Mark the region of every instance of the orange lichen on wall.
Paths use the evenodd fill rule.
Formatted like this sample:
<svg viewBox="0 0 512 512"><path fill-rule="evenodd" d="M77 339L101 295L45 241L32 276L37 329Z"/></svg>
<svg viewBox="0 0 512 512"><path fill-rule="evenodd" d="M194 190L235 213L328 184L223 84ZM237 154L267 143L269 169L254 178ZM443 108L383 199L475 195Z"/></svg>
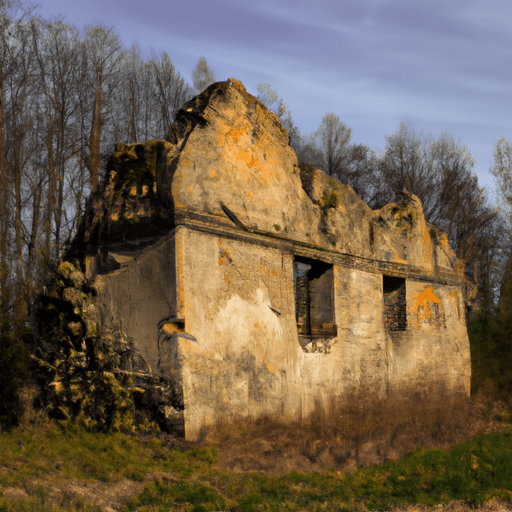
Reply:
<svg viewBox="0 0 512 512"><path fill-rule="evenodd" d="M260 265L258 268L258 272L268 274L274 277L279 277L279 273L275 270L270 269L267 267Z"/></svg>
<svg viewBox="0 0 512 512"><path fill-rule="evenodd" d="M448 297L455 303L453 304L457 304L459 299L459 293L456 291L450 291L449 293L448 291Z"/></svg>
<svg viewBox="0 0 512 512"><path fill-rule="evenodd" d="M413 308L417 312L418 318L418 322L422 320L423 315L427 321L431 319L431 304L441 304L441 298L434 292L434 288L430 285L418 294L414 303Z"/></svg>
<svg viewBox="0 0 512 512"><path fill-rule="evenodd" d="M416 299L416 304L417 306L424 305L426 301L427 302L437 303L437 304L441 303L441 301L440 297L436 295L432 286L430 286L426 288L426 289L419 293Z"/></svg>
<svg viewBox="0 0 512 512"><path fill-rule="evenodd" d="M244 132L244 129L242 128L238 129L233 129L229 134L236 142L240 142L239 141Z"/></svg>
<svg viewBox="0 0 512 512"><path fill-rule="evenodd" d="M222 241L220 240L219 239L217 243L219 248L218 262L220 266L221 266L225 264L227 260L231 262L230 256L231 250L222 246Z"/></svg>
<svg viewBox="0 0 512 512"><path fill-rule="evenodd" d="M247 162L247 159L244 159L244 160L249 168L252 168L257 166L258 164L258 162L254 157L250 156L250 158Z"/></svg>
<svg viewBox="0 0 512 512"><path fill-rule="evenodd" d="M242 143L242 136L246 134L247 130L243 127L239 128L231 128L219 142L221 146L228 146L227 148L228 152L235 162L240 161L244 162L248 169L254 169L260 171L259 178L261 182L264 186L268 186L270 182L274 179L274 171L271 165L267 162L263 163L258 159L258 155L248 151L241 147ZM258 141L256 145L256 149L263 149L262 141ZM238 169L238 178L241 179L240 169L237 165ZM251 174L247 174L246 178L247 180Z"/></svg>
<svg viewBox="0 0 512 512"><path fill-rule="evenodd" d="M408 260L400 258L395 252L395 255L393 259L396 263L405 265L409 264Z"/></svg>

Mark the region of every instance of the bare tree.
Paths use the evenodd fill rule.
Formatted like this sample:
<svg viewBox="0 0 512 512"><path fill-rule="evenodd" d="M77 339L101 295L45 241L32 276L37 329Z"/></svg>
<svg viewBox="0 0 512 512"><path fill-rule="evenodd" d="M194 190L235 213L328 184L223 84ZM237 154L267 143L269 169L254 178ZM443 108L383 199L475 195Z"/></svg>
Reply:
<svg viewBox="0 0 512 512"><path fill-rule="evenodd" d="M416 134L411 126L402 122L396 135L388 137L386 151L379 162L380 182L385 194L381 197L379 206L386 202L397 201L403 189L417 195L422 202L426 220L445 230L453 247L466 264L467 277L475 282L483 267L487 266L485 252L479 251L479 246L497 215L497 209L490 206L483 188L479 186L477 177L473 171L475 162L469 149L448 134L443 134L437 139L427 139Z"/></svg>
<svg viewBox="0 0 512 512"><path fill-rule="evenodd" d="M8 244L10 213L8 201L9 197L9 180L7 172L6 158L5 109L5 96L6 82L13 69L14 62L9 47L9 39L10 35L9 31L12 21L8 15L2 12L0 16L0 298L1 316L0 320L5 328L5 322L7 321L10 298L9 275Z"/></svg>
<svg viewBox="0 0 512 512"><path fill-rule="evenodd" d="M200 57L196 66L193 72L193 80L194 86L199 94L203 91L210 85L216 82L215 76L213 72L210 68L205 57Z"/></svg>
<svg viewBox="0 0 512 512"><path fill-rule="evenodd" d="M44 129L47 152L46 162L48 167L48 192L44 222L45 230L45 257L49 260L58 257L61 243L61 235L65 201L67 192L66 181L73 173L78 172L78 150L76 142L78 138L78 107L77 90L80 76L81 42L77 29L60 21L50 22L39 20L32 20L33 51L38 65L39 79L43 93L42 101L44 105L46 122Z"/></svg>
<svg viewBox="0 0 512 512"><path fill-rule="evenodd" d="M17 71L17 36L21 26L29 13L22 9L18 1L13 1L4 4L0 10L0 316L0 320L2 329L6 327L13 298L12 290L13 286L13 274L11 270L11 265L14 258L11 249L13 241L11 227L13 221L12 213L16 210L12 201L14 176L8 160L8 149L12 151L9 114L12 113L11 99L12 93L10 87L15 81L14 76Z"/></svg>
<svg viewBox="0 0 512 512"><path fill-rule="evenodd" d="M289 144L296 152L300 160L304 143L302 136L299 129L294 123L290 110L284 103L282 98L280 98L274 87L270 84L261 82L257 84L255 88L259 93L257 97L259 101L278 117L283 127L287 130L289 137Z"/></svg>
<svg viewBox="0 0 512 512"><path fill-rule="evenodd" d="M117 85L116 74L122 57L121 45L118 35L114 33L112 28L107 29L102 26L93 26L88 29L85 41L86 54L94 78L94 95L88 163L91 176L91 189L93 193L97 191L100 160L100 146L103 122L102 109L111 97Z"/></svg>
<svg viewBox="0 0 512 512"><path fill-rule="evenodd" d="M387 142L384 155L380 163L380 167L382 174L382 178L390 194L396 196L404 191L412 192L425 189L424 184L427 180L428 171L425 167L425 161L423 151L423 141L420 135L416 134L411 125L401 120L399 128L396 134L386 137Z"/></svg>
<svg viewBox="0 0 512 512"><path fill-rule="evenodd" d="M258 93L257 99L270 110L277 114L278 113L273 110L278 108L278 104L282 103L276 90L271 84L267 83L259 82L255 87Z"/></svg>
<svg viewBox="0 0 512 512"><path fill-rule="evenodd" d="M34 150L33 139L34 135L33 126L36 84L32 54L29 50L30 42L29 28L22 16L7 26L7 34L3 33L3 63L2 82L1 126L3 146L2 153L2 200L6 201L2 218L2 246L10 237L14 244L14 263L12 267L11 280L14 285L14 318L19 321L26 309L24 286L24 255L23 192L24 176L27 165ZM4 246L2 250L2 258L7 266L8 247ZM8 234L12 223L13 235ZM9 217L14 213L14 218Z"/></svg>
<svg viewBox="0 0 512 512"><path fill-rule="evenodd" d="M55 262L60 256L67 239L78 225L83 204L89 189L97 190L100 165L116 140L134 140L162 136L181 105L190 95L190 88L174 69L166 53L161 59L143 60L135 47L130 51L123 50L118 38L110 28L90 27L82 38L77 29L58 20L50 22L34 17L13 0L14 7L0 9L0 324L21 320L37 283L48 268L48 263Z"/></svg>
<svg viewBox="0 0 512 512"><path fill-rule="evenodd" d="M494 175L498 190L509 217L512 217L512 145L504 138L500 138L497 142L493 153L494 159L494 163L490 171Z"/></svg>
<svg viewBox="0 0 512 512"><path fill-rule="evenodd" d="M320 159L319 166L326 174L337 177L343 181L344 169L349 157L348 145L352 134L351 129L341 122L338 116L331 112L325 114L315 136L318 142L319 154Z"/></svg>
<svg viewBox="0 0 512 512"><path fill-rule="evenodd" d="M474 244L474 250L478 252L477 262L478 261L477 275L478 281L478 295L475 301L477 308L484 311L492 312L500 297L501 292L506 283L511 283L511 276L506 274L506 270L511 268L512 260L510 256L511 239L510 224L506 216L501 211L489 222L485 225L476 238Z"/></svg>
<svg viewBox="0 0 512 512"><path fill-rule="evenodd" d="M176 70L171 62L167 53L163 52L159 60L154 53L149 63L153 72L156 84L156 99L158 115L157 129L160 137L165 136L170 125L174 122L177 112L186 101L192 97L192 92L190 88ZM212 74L211 80L215 81Z"/></svg>
<svg viewBox="0 0 512 512"><path fill-rule="evenodd" d="M139 46L135 43L125 55L123 61L123 65L120 73L123 77L120 94L121 98L122 110L123 115L120 118L126 132L126 136L119 139L128 142L135 142L139 140L139 121L144 114L143 109L144 102L143 97L145 89L141 87L140 83L144 76L143 64Z"/></svg>

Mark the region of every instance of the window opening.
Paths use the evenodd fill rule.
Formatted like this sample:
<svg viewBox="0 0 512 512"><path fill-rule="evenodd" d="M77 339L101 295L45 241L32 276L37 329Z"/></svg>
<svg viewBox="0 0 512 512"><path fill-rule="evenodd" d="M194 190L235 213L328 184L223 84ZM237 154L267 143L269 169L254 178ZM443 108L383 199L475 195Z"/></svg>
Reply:
<svg viewBox="0 0 512 512"><path fill-rule="evenodd" d="M294 257L294 279L296 314L297 327L300 341L303 347L315 339L334 337L338 334L334 319L334 301L333 268L332 264L301 257Z"/></svg>
<svg viewBox="0 0 512 512"><path fill-rule="evenodd" d="M406 303L406 287L405 278L383 275L383 288L384 310L384 322L386 330L390 332L402 332L406 330L407 326Z"/></svg>

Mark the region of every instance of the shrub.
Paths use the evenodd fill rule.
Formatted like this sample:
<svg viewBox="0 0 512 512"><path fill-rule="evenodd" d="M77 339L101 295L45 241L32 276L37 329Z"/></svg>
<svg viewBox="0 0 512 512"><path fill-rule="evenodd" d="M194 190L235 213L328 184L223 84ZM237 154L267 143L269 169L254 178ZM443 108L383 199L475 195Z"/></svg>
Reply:
<svg viewBox="0 0 512 512"><path fill-rule="evenodd" d="M0 429L6 429L17 425L23 412L22 402L20 399L20 388L28 377L29 359L29 353L21 336L16 336L4 332L0 334Z"/></svg>

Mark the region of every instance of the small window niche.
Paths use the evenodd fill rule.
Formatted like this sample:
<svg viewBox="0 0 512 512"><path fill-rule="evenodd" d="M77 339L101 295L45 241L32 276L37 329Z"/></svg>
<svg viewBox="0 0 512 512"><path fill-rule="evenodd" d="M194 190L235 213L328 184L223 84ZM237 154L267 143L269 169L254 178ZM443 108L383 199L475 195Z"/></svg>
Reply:
<svg viewBox="0 0 512 512"><path fill-rule="evenodd" d="M387 331L393 333L406 331L407 325L406 302L406 282L405 278L383 275L383 289L384 311L384 323Z"/></svg>
<svg viewBox="0 0 512 512"><path fill-rule="evenodd" d="M334 318L334 300L333 265L308 258L294 257L294 282L297 328L301 345L305 351L327 351L325 340L335 337L338 333Z"/></svg>

